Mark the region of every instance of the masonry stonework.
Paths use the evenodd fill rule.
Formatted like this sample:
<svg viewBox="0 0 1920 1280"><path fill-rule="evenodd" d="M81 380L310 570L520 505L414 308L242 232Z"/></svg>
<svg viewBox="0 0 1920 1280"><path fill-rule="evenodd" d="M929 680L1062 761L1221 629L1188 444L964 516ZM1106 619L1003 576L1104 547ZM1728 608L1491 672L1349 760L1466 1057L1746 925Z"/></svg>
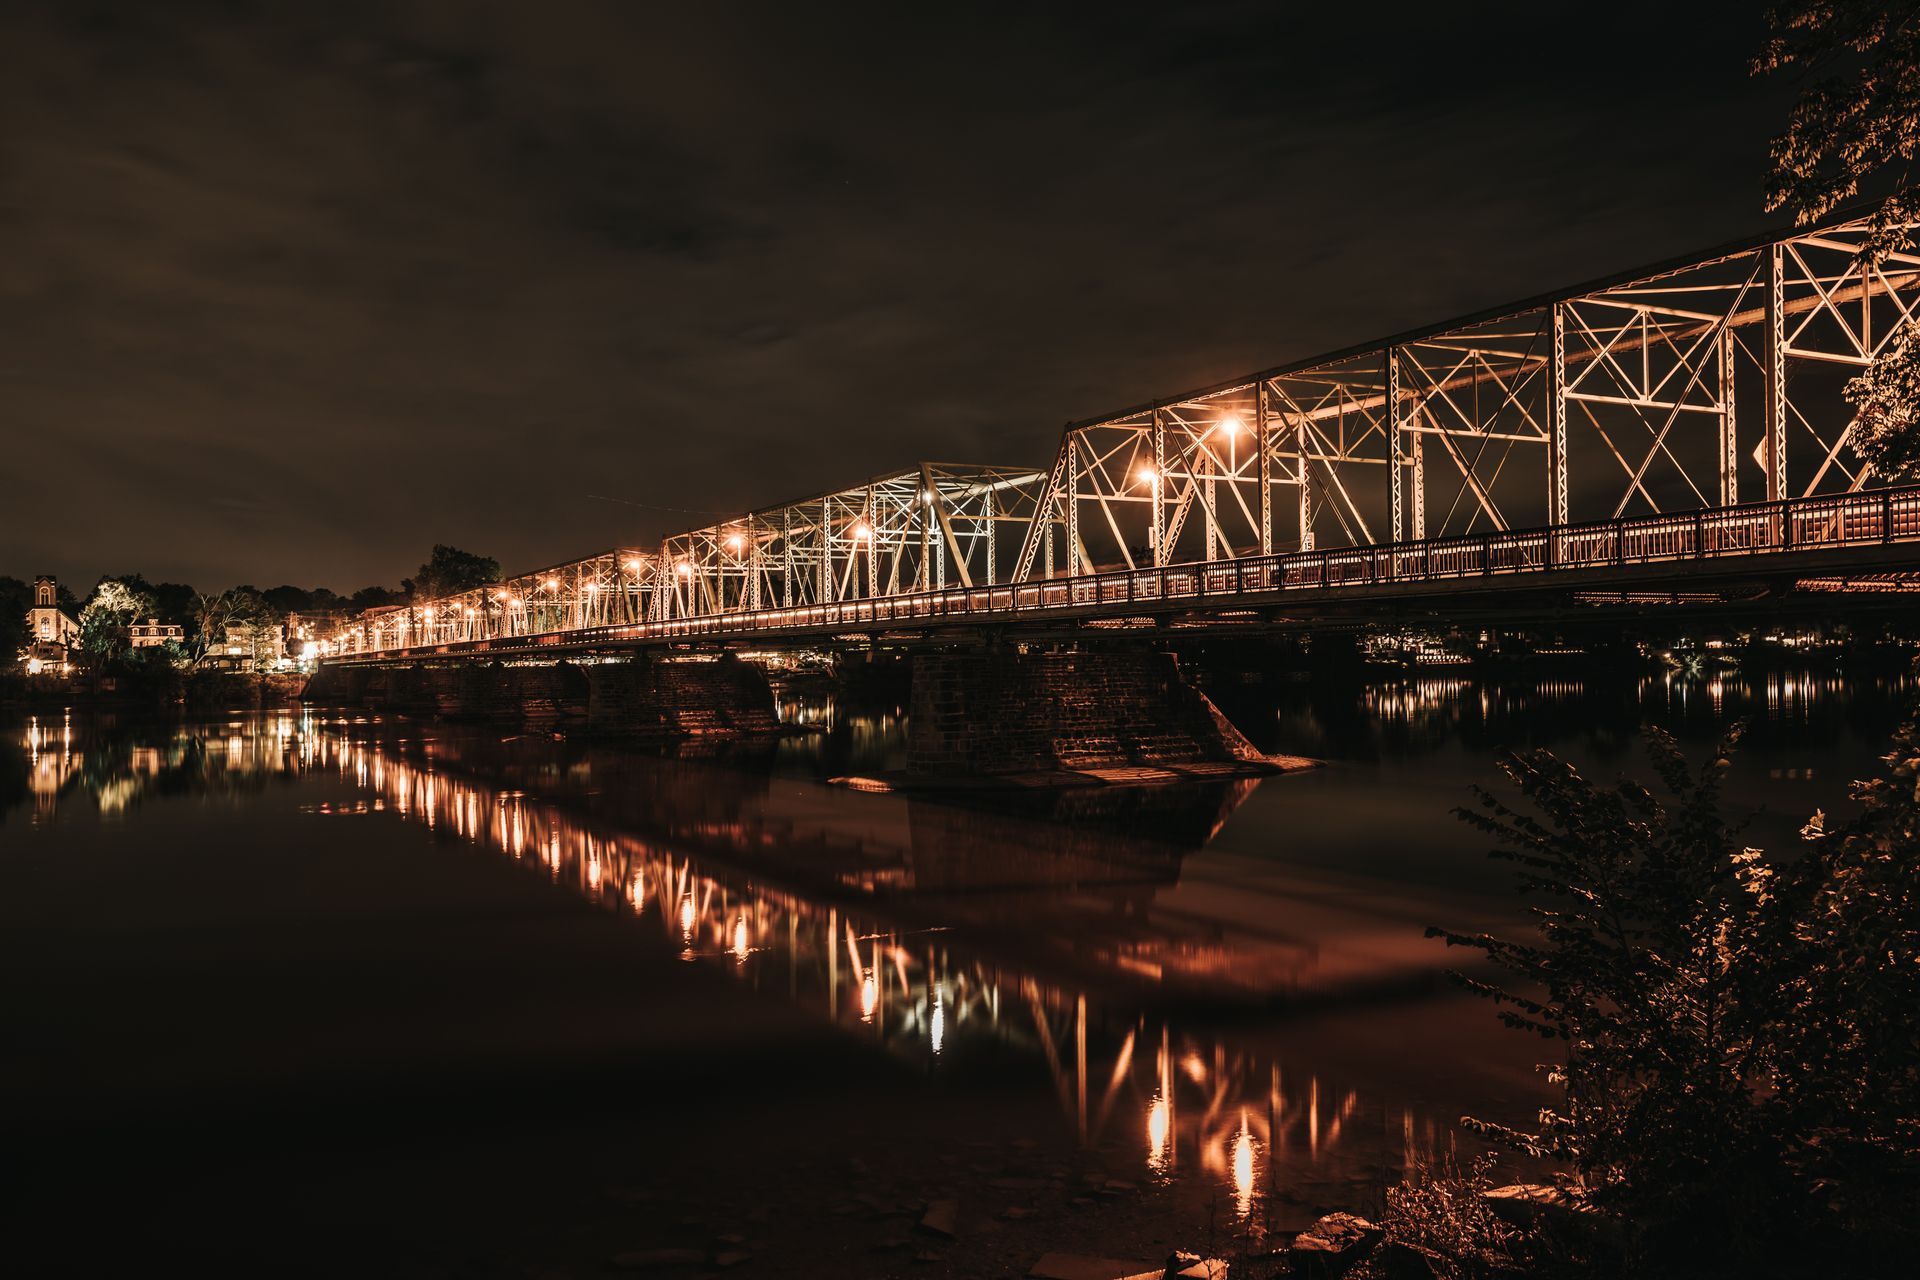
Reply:
<svg viewBox="0 0 1920 1280"><path fill-rule="evenodd" d="M1118 650L1069 653L925 653L914 659L908 758L908 772L923 774L1001 774L1141 765L1252 761L1262 757L1201 692L1185 682L1171 654Z"/></svg>

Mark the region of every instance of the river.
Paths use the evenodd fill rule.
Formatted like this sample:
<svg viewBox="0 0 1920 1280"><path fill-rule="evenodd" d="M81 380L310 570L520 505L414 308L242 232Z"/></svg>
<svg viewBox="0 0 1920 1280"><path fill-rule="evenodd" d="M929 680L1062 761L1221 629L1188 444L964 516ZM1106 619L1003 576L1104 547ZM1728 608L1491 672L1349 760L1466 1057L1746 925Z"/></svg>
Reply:
<svg viewBox="0 0 1920 1280"><path fill-rule="evenodd" d="M1749 844L1784 847L1815 808L1843 806L1848 779L1870 773L1908 692L1905 680L1787 672L1745 676L1264 684L1213 691L1261 747L1326 759L1313 773L1202 786L1057 792L965 806L841 789L827 779L899 762L905 723L795 696L782 715L805 730L764 749L648 751L529 733L298 710L180 722L112 721L74 711L0 719L0 964L9 994L4 1059L12 1232L50 1272L168 1256L287 1274L592 1274L622 1252L677 1247L751 1256L755 1274L1018 1274L1047 1249L1156 1259L1170 1247L1246 1251L1330 1208L1370 1208L1408 1165L1477 1151L1459 1116L1523 1123L1548 1098L1533 1066L1540 1051L1445 977L1465 956L1423 936L1426 926L1512 932L1526 922L1506 869L1451 811L1497 780L1501 748L1549 747L1595 777L1645 773L1641 726L1666 727L1699 759L1733 719L1750 723L1726 787Z"/></svg>

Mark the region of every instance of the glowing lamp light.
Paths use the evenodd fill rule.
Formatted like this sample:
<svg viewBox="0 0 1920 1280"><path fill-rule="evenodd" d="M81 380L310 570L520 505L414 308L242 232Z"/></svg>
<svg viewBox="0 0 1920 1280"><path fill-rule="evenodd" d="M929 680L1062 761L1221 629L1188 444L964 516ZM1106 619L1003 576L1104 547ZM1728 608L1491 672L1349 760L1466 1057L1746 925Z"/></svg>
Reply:
<svg viewBox="0 0 1920 1280"><path fill-rule="evenodd" d="M547 578L542 585L545 589L551 592L558 590L559 584L558 580L554 578Z"/></svg>
<svg viewBox="0 0 1920 1280"><path fill-rule="evenodd" d="M693 572L693 567L688 561L682 560L676 565L678 574L683 577L691 577Z"/></svg>
<svg viewBox="0 0 1920 1280"><path fill-rule="evenodd" d="M737 554L742 548L744 544L744 540L742 536L738 534L733 534L726 539L726 544L729 550Z"/></svg>
<svg viewBox="0 0 1920 1280"><path fill-rule="evenodd" d="M493 594L493 599L497 601L505 601L507 598L507 592L500 590L496 590Z"/></svg>
<svg viewBox="0 0 1920 1280"><path fill-rule="evenodd" d="M595 583L588 583L585 587L587 594L596 594L600 589L599 584Z"/></svg>
<svg viewBox="0 0 1920 1280"><path fill-rule="evenodd" d="M1141 484L1153 485L1157 484L1160 478L1159 472L1150 466L1142 466L1135 474Z"/></svg>
<svg viewBox="0 0 1920 1280"><path fill-rule="evenodd" d="M864 519L853 525L852 534L855 540L864 540L869 539L874 535L871 527Z"/></svg>
<svg viewBox="0 0 1920 1280"><path fill-rule="evenodd" d="M637 558L632 558L626 561L625 567L629 573L637 574L641 572L643 567L642 561Z"/></svg>
<svg viewBox="0 0 1920 1280"><path fill-rule="evenodd" d="M1229 413L1223 416L1218 423L1218 429L1230 436L1236 436L1243 430L1243 424L1238 414Z"/></svg>
<svg viewBox="0 0 1920 1280"><path fill-rule="evenodd" d="M423 609L422 613L424 618L430 621L435 615L435 609L430 606Z"/></svg>

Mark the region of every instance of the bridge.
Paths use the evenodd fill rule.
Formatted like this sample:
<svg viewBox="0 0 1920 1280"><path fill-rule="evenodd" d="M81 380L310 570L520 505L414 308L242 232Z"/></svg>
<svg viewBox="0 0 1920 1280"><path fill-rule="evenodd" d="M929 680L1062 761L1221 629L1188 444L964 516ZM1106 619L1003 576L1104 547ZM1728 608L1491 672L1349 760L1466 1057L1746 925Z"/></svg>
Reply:
<svg viewBox="0 0 1920 1280"><path fill-rule="evenodd" d="M308 699L405 712L576 723L613 733L752 735L777 731L766 673L729 653L838 646L912 648L906 784L1082 785L1218 777L1290 766L1261 755L1160 650L1168 635L1320 627L1336 620L1482 615L1505 624L1592 608L1708 601L1772 613L1792 602L1826 611L1842 596L1904 604L1920 563L1920 486L1879 485L1855 449L1845 381L1887 351L1920 312L1920 255L1863 256L1866 223L1842 220L1821 228L1769 236L1068 425L1046 467L923 463L641 545L614 549L456 595L365 613L328 638Z"/></svg>
<svg viewBox="0 0 1920 1280"><path fill-rule="evenodd" d="M639 546L612 549L457 595L366 612L321 641L329 665L535 660L701 643L814 643L846 636L948 637L989 627L1039 635L1198 625L1296 625L1371 602L1432 609L1549 590L1563 599L1620 600L1804 580L1839 587L1920 563L1920 488L1880 486L1849 444L1853 420L1843 382L1883 354L1920 310L1920 255L1864 258L1865 221L1858 218L1744 242L1068 425L1047 467L923 463Z"/></svg>

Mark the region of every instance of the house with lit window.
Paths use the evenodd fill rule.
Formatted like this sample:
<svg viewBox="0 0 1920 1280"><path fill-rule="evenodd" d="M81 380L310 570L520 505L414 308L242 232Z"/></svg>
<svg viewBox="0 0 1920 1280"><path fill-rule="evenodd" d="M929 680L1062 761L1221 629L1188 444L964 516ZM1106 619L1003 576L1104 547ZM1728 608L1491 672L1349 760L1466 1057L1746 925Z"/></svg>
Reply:
<svg viewBox="0 0 1920 1280"><path fill-rule="evenodd" d="M161 622L156 618L150 618L144 622L135 622L129 629L129 645L135 649L164 646L169 643L184 644L184 628L179 624Z"/></svg>
<svg viewBox="0 0 1920 1280"><path fill-rule="evenodd" d="M57 668L71 662L79 641L79 624L59 605L57 580L49 575L40 575L34 581L33 605L27 612L29 640L25 655L30 669Z"/></svg>

